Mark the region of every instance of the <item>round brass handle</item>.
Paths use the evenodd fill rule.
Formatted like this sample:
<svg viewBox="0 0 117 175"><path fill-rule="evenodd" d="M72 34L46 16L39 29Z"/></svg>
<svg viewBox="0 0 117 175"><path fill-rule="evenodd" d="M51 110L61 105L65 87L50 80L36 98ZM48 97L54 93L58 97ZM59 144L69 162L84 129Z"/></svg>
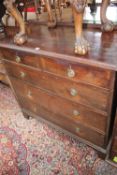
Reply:
<svg viewBox="0 0 117 175"><path fill-rule="evenodd" d="M80 115L80 112L77 110L73 110L73 115L76 116Z"/></svg>
<svg viewBox="0 0 117 175"><path fill-rule="evenodd" d="M76 130L76 132L80 132L80 128L77 127Z"/></svg>
<svg viewBox="0 0 117 175"><path fill-rule="evenodd" d="M75 76L75 72L71 67L67 69L67 75L69 78L73 78Z"/></svg>
<svg viewBox="0 0 117 175"><path fill-rule="evenodd" d="M72 88L70 89L70 93L72 96L76 96L78 93L78 91L76 89Z"/></svg>
<svg viewBox="0 0 117 175"><path fill-rule="evenodd" d="M18 56L16 56L16 61L17 63L21 62L21 58Z"/></svg>
<svg viewBox="0 0 117 175"><path fill-rule="evenodd" d="M27 75L23 72L20 72L21 79L22 78L23 78Z"/></svg>

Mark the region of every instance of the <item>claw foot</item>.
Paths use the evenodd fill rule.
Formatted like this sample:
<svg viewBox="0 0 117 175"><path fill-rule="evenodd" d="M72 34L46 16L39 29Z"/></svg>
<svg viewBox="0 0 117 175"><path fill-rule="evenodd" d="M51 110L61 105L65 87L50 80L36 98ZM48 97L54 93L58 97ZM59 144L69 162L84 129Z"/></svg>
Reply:
<svg viewBox="0 0 117 175"><path fill-rule="evenodd" d="M48 28L55 28L56 26L56 19L52 20L54 21L49 21L47 25L48 25Z"/></svg>
<svg viewBox="0 0 117 175"><path fill-rule="evenodd" d="M113 31L114 27L114 25L112 21L107 20L107 21L102 23L102 27L101 27L103 31L109 32Z"/></svg>
<svg viewBox="0 0 117 175"><path fill-rule="evenodd" d="M15 35L14 39L14 43L16 43L16 44L20 45L24 44L27 40L27 35L25 34L19 33Z"/></svg>
<svg viewBox="0 0 117 175"><path fill-rule="evenodd" d="M88 50L89 52L90 47L88 41L83 37L79 38L78 38L75 44L75 53L80 55L84 55L87 54Z"/></svg>

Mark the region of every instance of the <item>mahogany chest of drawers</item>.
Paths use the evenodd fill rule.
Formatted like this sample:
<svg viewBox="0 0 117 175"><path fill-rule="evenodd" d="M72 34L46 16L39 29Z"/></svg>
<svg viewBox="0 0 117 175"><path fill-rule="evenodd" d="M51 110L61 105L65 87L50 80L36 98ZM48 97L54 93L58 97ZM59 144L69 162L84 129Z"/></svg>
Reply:
<svg viewBox="0 0 117 175"><path fill-rule="evenodd" d="M30 115L37 118L41 118L61 128L65 131L72 134L72 136L77 138L89 145L100 152L106 155L106 152L110 138L112 126L114 121L116 105L116 80L117 82L116 73L116 65L113 66L112 64L101 62L101 60L94 60L90 59L82 58L72 55L68 55L60 52L60 48L56 45L56 50L53 50L52 44L49 39L46 42L41 30L41 40L38 46L41 48L43 43L45 43L44 48L40 49L35 46L38 40L30 41L30 47L28 44L23 47L12 44L6 43L7 40L2 42L0 45L0 49L2 53L4 60L4 64L13 90L21 108L24 115ZM55 42L58 38L56 33L55 37L51 38L51 42ZM47 49L46 44L48 42ZM98 55L95 57L98 58ZM33 43L31 46L31 42Z"/></svg>

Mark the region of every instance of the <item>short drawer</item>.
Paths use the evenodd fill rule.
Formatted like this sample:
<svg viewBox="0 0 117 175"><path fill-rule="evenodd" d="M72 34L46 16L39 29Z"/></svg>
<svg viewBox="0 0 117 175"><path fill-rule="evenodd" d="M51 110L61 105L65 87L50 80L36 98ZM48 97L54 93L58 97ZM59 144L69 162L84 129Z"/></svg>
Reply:
<svg viewBox="0 0 117 175"><path fill-rule="evenodd" d="M59 76L62 76L71 80L76 81L81 81L97 86L109 89L113 89L113 82L114 76L115 76L113 71L108 70L100 68L98 68L91 66L80 64L72 62L65 61L65 60L63 61L59 59L42 58L41 60L43 64L42 64L45 71L53 73Z"/></svg>
<svg viewBox="0 0 117 175"><path fill-rule="evenodd" d="M111 99L112 93L114 92L110 92L107 90L83 83L79 82L72 82L69 80L61 77L54 76L46 72L41 71L34 69L29 68L31 67L20 66L15 64L15 65L9 62L8 64L5 60L5 66L7 71L11 76L16 77L23 80L28 82L41 88L49 91L60 96L75 102L89 106L93 108L95 108L95 110L101 110L105 112L109 111L108 110L109 102Z"/></svg>
<svg viewBox="0 0 117 175"><path fill-rule="evenodd" d="M29 65L29 66L41 68L41 62L38 56L34 54L27 54L26 52L14 50L8 49L3 49L2 52L3 58L7 60L12 61L16 63L20 63L25 65Z"/></svg>
<svg viewBox="0 0 117 175"><path fill-rule="evenodd" d="M72 121L76 123L80 123L87 126L92 128L97 131L101 133L105 133L108 117L97 113L90 110L90 108L85 107L85 106L74 103L54 95L48 93L40 89L34 87L19 80L10 77L12 83L17 95L20 99L20 97L30 100L32 104L35 103L43 107L52 111L53 113L58 114L72 120Z"/></svg>

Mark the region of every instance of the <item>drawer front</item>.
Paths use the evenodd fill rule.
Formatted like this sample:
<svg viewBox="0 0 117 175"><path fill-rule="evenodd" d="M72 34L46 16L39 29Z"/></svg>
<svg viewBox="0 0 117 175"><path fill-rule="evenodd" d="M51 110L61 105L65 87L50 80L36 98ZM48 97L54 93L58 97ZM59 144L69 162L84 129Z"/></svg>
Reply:
<svg viewBox="0 0 117 175"><path fill-rule="evenodd" d="M27 54L27 53L14 50L8 49L3 49L2 52L4 59L15 62L16 63L20 63L22 64L31 66L41 68L41 61L37 55L31 54Z"/></svg>
<svg viewBox="0 0 117 175"><path fill-rule="evenodd" d="M25 83L25 84L21 81L10 77L12 83L15 89L16 89L17 95L22 96L25 98L30 98L28 99L32 101L32 103L36 103L48 109L48 108L55 113L65 116L73 120L73 121L81 123L89 126L100 132L101 132L105 133L107 120L107 116L102 115L92 111L88 108L82 105L77 104L69 101L65 99L48 93L34 87L30 85ZM22 88L22 92L21 90ZM23 95L22 93L23 91Z"/></svg>
<svg viewBox="0 0 117 175"><path fill-rule="evenodd" d="M88 141L98 146L104 147L104 135L101 134L85 126L78 123L76 123L72 120L68 119L70 118L65 118L65 117L56 113L53 113L53 111L51 111L51 109L44 108L44 107L38 104L34 103L32 105L32 102L27 99L23 98L20 97L20 104L24 109L29 110L30 108L30 112L31 112L53 123L74 134L76 134L75 135L87 140Z"/></svg>
<svg viewBox="0 0 117 175"><path fill-rule="evenodd" d="M74 102L75 102L89 106L93 108L95 108L95 110L102 110L106 112L108 111L108 104L110 100L112 92L110 92L104 89L89 85L79 82L80 83L72 82L69 80L61 77L54 76L46 72L41 71L29 68L29 67L20 66L15 64L15 65L11 63L7 63L5 60L5 66L9 74L10 75L26 81L31 83L34 85L39 86L39 87L50 91L53 93L70 100Z"/></svg>
<svg viewBox="0 0 117 175"><path fill-rule="evenodd" d="M93 142L94 143L101 146L104 144L104 140L105 134L98 128L100 128L99 123L103 123L105 125L103 120L106 120L106 117L102 116L97 115L99 114L91 113L86 107L86 111L84 113L85 108L81 107L83 106L78 106L74 104L70 103L66 100L53 95L36 88L30 85L22 83L20 80L17 80L13 78L10 78L15 90L16 94L18 98L22 103L23 106L22 107L32 111L32 112L36 112L38 107L48 110L53 113L53 114L58 116L55 120L53 117L53 121L54 120L61 123L62 127L63 127L73 133L80 136L81 137ZM32 105L32 110L30 107L26 108L26 104L29 105L28 104ZM79 114L74 113L74 110L78 109ZM94 119L93 117L91 121L91 116L93 116L94 114ZM24 99L26 99L26 103L24 102ZM64 126L64 123L65 121L65 124L68 126ZM49 118L48 116L48 120L52 120ZM36 113L39 115L40 115L40 113ZM102 140L101 142L99 141L101 139ZM89 117L88 119L88 115L89 113ZM94 137L98 137L97 139ZM36 105L36 106L34 105L35 103ZM95 118L98 117L97 119ZM58 124L60 123L55 123ZM77 130L79 129L80 131ZM22 88L22 92L21 90ZM85 114L86 112L86 116ZM93 140L94 138L94 142Z"/></svg>
<svg viewBox="0 0 117 175"><path fill-rule="evenodd" d="M41 60L43 64L42 63L43 67L44 70L66 78L70 78L68 79L76 81L81 81L97 86L109 89L113 89L113 84L114 76L115 76L113 71L108 70L94 67L82 65L81 64L64 61L57 59L42 58Z"/></svg>

